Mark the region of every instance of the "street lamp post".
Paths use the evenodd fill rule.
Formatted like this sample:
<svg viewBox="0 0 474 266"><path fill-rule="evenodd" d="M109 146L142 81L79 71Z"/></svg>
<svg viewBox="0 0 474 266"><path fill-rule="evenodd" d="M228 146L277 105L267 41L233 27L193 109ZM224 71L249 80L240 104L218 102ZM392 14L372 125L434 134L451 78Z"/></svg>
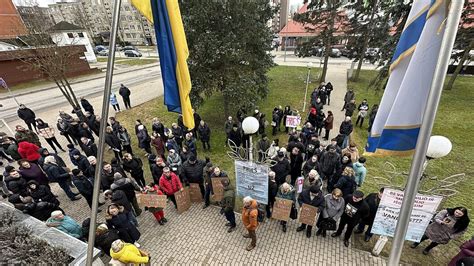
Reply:
<svg viewBox="0 0 474 266"><path fill-rule="evenodd" d="M443 136L431 136L429 141L428 148L426 154L426 160L423 165L423 174L429 162L429 161L433 159L436 159L441 158L447 155L451 152L452 148L452 144L450 140L447 138Z"/></svg>
<svg viewBox="0 0 474 266"><path fill-rule="evenodd" d="M306 84L305 95L304 99L303 110L301 111L305 112L306 109L307 95L309 85L310 77L310 73L312 66L313 68L313 64L312 62L308 62L307 65L308 70L307 75Z"/></svg>
<svg viewBox="0 0 474 266"><path fill-rule="evenodd" d="M248 157L250 162L253 162L253 147L252 134L256 133L258 131L259 127L259 122L255 117L249 116L244 119L242 123L242 128L245 134L249 135L249 140Z"/></svg>

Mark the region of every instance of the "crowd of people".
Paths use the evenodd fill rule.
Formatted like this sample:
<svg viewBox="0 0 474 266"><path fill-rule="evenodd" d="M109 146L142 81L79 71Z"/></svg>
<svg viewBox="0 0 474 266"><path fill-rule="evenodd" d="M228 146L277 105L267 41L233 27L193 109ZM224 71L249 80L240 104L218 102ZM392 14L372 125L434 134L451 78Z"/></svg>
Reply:
<svg viewBox="0 0 474 266"><path fill-rule="evenodd" d="M369 115L369 106L365 98L356 109L354 91L348 90L344 98L345 119L340 125L338 135L330 140L329 135L335 123L332 111L324 112L324 106L330 104L330 96L334 86L330 82L322 84L312 92L310 109L302 127L293 128L285 127L286 116L300 116L299 112L288 107L277 106L272 110L271 123L267 122L265 114L255 109L252 114L259 122L257 149L259 163L269 159L273 162L268 175L268 204L263 207L254 199L247 197L243 198L242 223L251 241L246 250L250 251L256 247L258 224L266 217L271 218L276 198L282 198L293 202L289 219L297 219L301 206L307 204L316 207L319 214L315 225L300 224L295 231L305 231L308 238L312 236L313 225L317 227L316 235L326 237L328 231L333 231L330 236L339 237L344 231L343 242L347 248L352 234L365 234L364 241L369 241L372 236L371 230L384 189L365 195L360 189L363 185L367 174L366 159L359 155L357 144L349 138L354 129L352 122L354 111L358 109L356 126L362 127L365 117L369 116L369 131L377 111L377 105L373 105ZM147 263L150 258L148 253L140 249L140 235L137 218L143 211L137 200L137 193L164 195L177 207L175 194L191 184L198 184L206 209L211 203L211 196L214 192L212 179L218 177L228 177L227 173L208 158L199 159L197 140L202 141L202 150L210 150L211 130L198 113L194 112L195 128L186 128L181 115L169 128L156 117L149 126L136 119L134 131L140 151L132 149L131 133L114 117L109 117L104 141L115 156L112 160L102 163L100 188L109 203L105 210L105 223L97 225L95 246L121 263ZM17 169L11 164L5 167L0 191L4 197L18 209L76 238L86 241L87 231L90 226L88 219L81 225L69 216L51 190L50 183L57 183L72 202L82 198L92 207L92 194L97 161L97 147L95 143L98 137L101 118L94 114L94 107L85 99L81 97L81 104L85 112L82 120L61 110L58 115L56 129L36 116L32 110L21 104L18 114L29 129L17 124L14 136L1 135L2 154L10 163L17 162ZM469 223L467 209L459 207L440 211L434 218L421 241L430 239L431 243L423 250L424 255L438 244L445 244L464 233ZM229 116L222 127L227 136L226 144L247 147L249 136L243 133L241 125L248 112L245 108L239 108L235 119ZM221 213L225 215L227 232L234 232L237 226L234 210L236 197L232 184L225 178L222 182L224 193L222 201L216 203L222 207ZM152 213L159 225L164 226L167 222L163 208L148 206L143 209ZM272 136L284 131L288 136L287 145L280 145L279 139L269 140L266 133L269 124L272 128ZM120 91L126 106L130 109L130 91L122 84ZM56 130L68 141L66 152L56 138ZM145 165L141 158L145 158L152 178L145 178ZM280 221L282 233L288 232L288 222ZM43 138L54 152L50 152L42 143ZM473 243L462 246L472 251ZM119 111L118 103L110 102ZM74 170L66 165L73 165ZM302 177L304 182L297 182Z"/></svg>

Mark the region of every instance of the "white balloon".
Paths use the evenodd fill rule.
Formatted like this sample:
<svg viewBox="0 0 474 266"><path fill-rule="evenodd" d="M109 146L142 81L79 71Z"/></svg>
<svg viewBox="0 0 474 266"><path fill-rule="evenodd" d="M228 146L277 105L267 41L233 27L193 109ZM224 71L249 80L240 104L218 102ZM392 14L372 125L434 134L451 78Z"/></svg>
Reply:
<svg viewBox="0 0 474 266"><path fill-rule="evenodd" d="M259 121L254 117L250 116L245 118L242 123L242 128L245 134L253 134L257 132L259 128Z"/></svg>
<svg viewBox="0 0 474 266"><path fill-rule="evenodd" d="M450 140L447 138L443 136L431 136L428 147L427 151L426 156L434 159L443 157L447 155L451 152L452 148L452 144Z"/></svg>

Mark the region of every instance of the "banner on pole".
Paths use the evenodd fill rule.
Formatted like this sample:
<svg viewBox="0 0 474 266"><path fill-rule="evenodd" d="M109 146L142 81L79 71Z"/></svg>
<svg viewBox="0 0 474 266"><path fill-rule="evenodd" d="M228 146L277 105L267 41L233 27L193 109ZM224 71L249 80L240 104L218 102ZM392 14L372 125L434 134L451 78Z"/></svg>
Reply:
<svg viewBox="0 0 474 266"><path fill-rule="evenodd" d="M386 188L384 192L378 208L372 228L371 233L393 237L394 235L396 226L402 203L404 195L404 191ZM407 233L405 237L405 240L416 242L420 241L429 223L442 200L442 196L435 196L418 194L415 198L415 202L411 216Z"/></svg>
<svg viewBox="0 0 474 266"><path fill-rule="evenodd" d="M285 120L286 127L295 128L299 126L301 122L301 117L299 116L286 116L286 122Z"/></svg>
<svg viewBox="0 0 474 266"><path fill-rule="evenodd" d="M237 194L243 197L250 196L258 202L262 204L268 204L268 174L269 170L268 166L254 163L246 161L235 161L236 184Z"/></svg>

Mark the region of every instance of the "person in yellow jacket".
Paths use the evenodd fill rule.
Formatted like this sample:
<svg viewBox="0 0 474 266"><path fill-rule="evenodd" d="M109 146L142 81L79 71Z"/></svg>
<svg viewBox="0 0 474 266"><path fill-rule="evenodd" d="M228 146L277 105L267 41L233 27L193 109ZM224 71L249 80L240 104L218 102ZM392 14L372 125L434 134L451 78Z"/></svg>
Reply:
<svg viewBox="0 0 474 266"><path fill-rule="evenodd" d="M121 240L116 240L111 244L110 256L114 259L126 264L133 263L134 265L145 264L149 263L150 258L147 252L145 252L139 249L134 245L129 243L126 243Z"/></svg>

